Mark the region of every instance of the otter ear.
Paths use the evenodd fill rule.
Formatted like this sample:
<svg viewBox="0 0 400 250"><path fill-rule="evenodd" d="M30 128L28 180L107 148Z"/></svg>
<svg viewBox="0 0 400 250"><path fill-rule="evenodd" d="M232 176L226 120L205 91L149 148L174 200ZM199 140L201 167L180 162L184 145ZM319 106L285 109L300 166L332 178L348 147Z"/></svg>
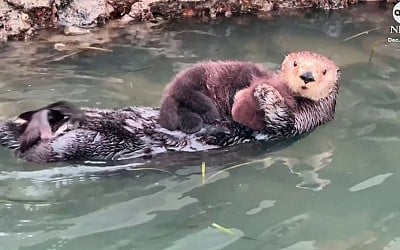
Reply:
<svg viewBox="0 0 400 250"><path fill-rule="evenodd" d="M288 51L284 51L285 57L289 56L290 52Z"/></svg>

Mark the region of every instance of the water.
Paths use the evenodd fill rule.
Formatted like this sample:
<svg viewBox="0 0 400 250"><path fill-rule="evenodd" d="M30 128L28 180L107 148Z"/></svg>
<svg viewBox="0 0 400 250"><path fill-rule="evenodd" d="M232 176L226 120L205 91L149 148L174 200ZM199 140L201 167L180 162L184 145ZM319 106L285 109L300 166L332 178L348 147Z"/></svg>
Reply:
<svg viewBox="0 0 400 250"><path fill-rule="evenodd" d="M74 43L52 38L51 42L39 41L23 43L10 43L0 48L0 115L2 119L63 98L79 105L104 108L134 105L158 106L163 88L172 76L186 65L205 59L229 59L250 60L263 63L272 68L278 67L285 52L306 49L330 55L342 68L341 88L336 119L300 141L269 151L258 145L245 145L215 152L195 154L178 154L158 157L138 171L132 171L130 162L119 166L99 166L93 163L36 165L16 159L7 151L1 148L0 180L0 249L218 249L400 249L400 202L397 196L400 180L400 165L398 128L400 124L399 50L394 45L378 48L372 62L368 63L371 45L377 41L387 39L392 11L372 6L362 6L348 10L330 13L310 13L305 19L297 17L260 20L246 17L214 22L208 25L193 22L170 25L148 34L135 26L120 29L110 28L91 38L96 40L95 46L113 50L113 52L87 51L62 59L60 57L72 52L58 52L52 48L55 42ZM343 43L344 38L377 26L383 28ZM207 169L206 184L202 184L200 166L202 161L206 162ZM229 228L231 233L211 227L213 223ZM154 169L165 165L165 172Z"/></svg>

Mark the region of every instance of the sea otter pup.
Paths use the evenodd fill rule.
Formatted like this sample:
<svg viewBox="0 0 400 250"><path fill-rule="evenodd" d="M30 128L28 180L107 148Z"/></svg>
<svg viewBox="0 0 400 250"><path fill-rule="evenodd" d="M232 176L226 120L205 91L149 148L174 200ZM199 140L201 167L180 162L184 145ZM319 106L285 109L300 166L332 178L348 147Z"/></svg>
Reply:
<svg viewBox="0 0 400 250"><path fill-rule="evenodd" d="M172 130L179 129L187 133L193 133L199 131L204 123L212 123L222 118L226 118L234 120L255 130L263 129L263 118L262 111L255 104L251 95L255 86L261 83L269 84L276 89L277 93L290 108L294 108L296 103L294 96L304 97L316 101L328 95L336 83L335 78L337 68L332 61L318 54L310 52L299 52L289 54L283 62L281 70L277 75L264 69L261 65L248 62L237 62L225 61L199 63L177 75L173 81L166 88L160 112L160 126ZM328 71L333 74L324 80L322 78Z"/></svg>
<svg viewBox="0 0 400 250"><path fill-rule="evenodd" d="M209 61L197 64L185 70L177 75L170 84L168 84L164 92L164 97L161 105L159 122L161 126L170 130L180 130L186 133L194 133L200 130L204 123L211 124L223 118L231 118L231 111L234 96L236 92L249 86L255 78L262 78L267 79L273 74L265 70L261 65L249 62L227 61L219 61L215 62Z"/></svg>
<svg viewBox="0 0 400 250"><path fill-rule="evenodd" d="M18 118L22 120L23 126L21 126L22 131L23 131L20 137L20 150L22 153L40 140L49 140L53 138L53 131L57 130L58 128L68 120L72 123L83 119L83 112L77 109L71 104L67 102L63 101L58 101L60 102L53 103L37 110L25 112L19 115Z"/></svg>
<svg viewBox="0 0 400 250"><path fill-rule="evenodd" d="M319 54L307 52L288 53L282 64L281 70L275 76L264 79L262 78L253 80L250 86L241 90L236 93L232 107L232 116L233 120L255 130L262 130L265 125L265 118L262 110L256 102L254 95L254 91L257 85L265 83L270 85L277 89L279 93L275 93L277 97L286 103L290 109L295 108L297 102L301 97L313 101L317 101L328 96L337 84L339 69L333 61Z"/></svg>

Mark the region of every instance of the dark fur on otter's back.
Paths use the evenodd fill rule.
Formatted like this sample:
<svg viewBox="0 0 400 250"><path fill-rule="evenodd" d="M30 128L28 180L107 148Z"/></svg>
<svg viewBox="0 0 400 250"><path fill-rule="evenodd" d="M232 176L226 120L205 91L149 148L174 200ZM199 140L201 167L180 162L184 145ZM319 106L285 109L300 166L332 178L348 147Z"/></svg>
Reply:
<svg viewBox="0 0 400 250"><path fill-rule="evenodd" d="M161 126L170 130L180 130L187 133L193 133L199 131L204 123L211 124L221 119L232 119L232 107L234 100L235 94L239 91L248 87L253 84L262 83L272 84L284 98L289 100L288 105L292 106L295 100L290 98L290 94L284 83L273 77L274 73L266 71L261 65L249 62L223 61L212 62L210 61L196 64L177 75L167 87L164 93L164 97L161 105L159 122ZM261 128L260 121L249 128ZM252 113L256 113L256 110L251 110Z"/></svg>
<svg viewBox="0 0 400 250"><path fill-rule="evenodd" d="M265 113L266 130L257 132L251 130L238 123L230 121L218 122L212 125L205 125L203 129L197 133L187 134L180 131L171 131L161 127L159 123L159 112L158 108L142 107L132 107L120 109L94 109L84 108L80 109L85 118L77 122L73 119L64 119L54 133L52 138L47 140L41 139L22 152L20 141L22 133L29 123L22 123L15 118L0 122L0 144L14 151L16 155L28 161L39 162L47 162L79 160L120 160L128 158L148 157L168 151L175 151L194 152L230 146L253 141L275 142L281 140L292 138L310 131L323 124L333 119L338 91L338 86L334 88L329 96L317 102L300 99L299 108L292 112L277 96L276 90L269 85L261 84L256 86L254 93L256 103Z"/></svg>

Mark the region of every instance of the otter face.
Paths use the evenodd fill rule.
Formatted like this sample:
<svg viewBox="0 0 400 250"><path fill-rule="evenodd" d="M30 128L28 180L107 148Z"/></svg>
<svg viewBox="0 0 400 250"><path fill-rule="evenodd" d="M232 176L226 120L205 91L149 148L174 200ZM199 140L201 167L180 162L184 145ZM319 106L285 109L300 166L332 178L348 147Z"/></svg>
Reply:
<svg viewBox="0 0 400 250"><path fill-rule="evenodd" d="M287 81L289 88L297 95L317 101L328 96L332 90L337 84L340 74L340 70L333 61L324 56L314 53L306 51L296 52L288 54L283 61L280 74L283 79Z"/></svg>

